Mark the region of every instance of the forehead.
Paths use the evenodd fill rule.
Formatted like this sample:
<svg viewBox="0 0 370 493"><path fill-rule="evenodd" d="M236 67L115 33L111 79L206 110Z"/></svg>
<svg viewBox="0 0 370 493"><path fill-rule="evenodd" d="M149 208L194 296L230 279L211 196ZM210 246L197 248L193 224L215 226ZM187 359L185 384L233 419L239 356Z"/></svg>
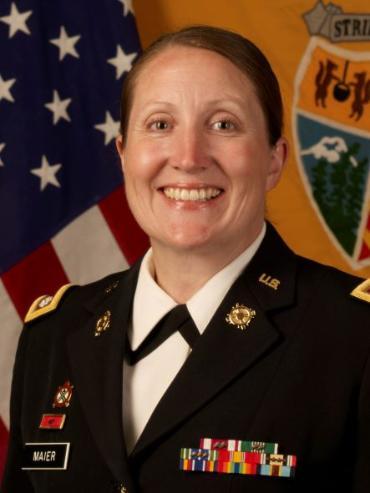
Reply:
<svg viewBox="0 0 370 493"><path fill-rule="evenodd" d="M154 92L165 92L170 88L177 88L179 92L185 88L189 89L189 85L194 89L198 86L204 86L208 92L216 91L231 92L239 91L243 93L255 93L253 84L244 72L225 57L213 51L201 48L176 45L164 49L148 60L137 75L134 92L140 92L140 96Z"/></svg>

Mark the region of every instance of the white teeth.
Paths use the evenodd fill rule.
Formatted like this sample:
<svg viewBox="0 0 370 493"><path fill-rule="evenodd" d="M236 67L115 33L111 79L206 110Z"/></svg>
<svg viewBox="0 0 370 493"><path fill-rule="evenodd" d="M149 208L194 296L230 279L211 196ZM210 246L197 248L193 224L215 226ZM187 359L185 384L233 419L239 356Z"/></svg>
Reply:
<svg viewBox="0 0 370 493"><path fill-rule="evenodd" d="M189 195L190 200L198 200L198 197L200 197L200 194L195 190L190 190Z"/></svg>
<svg viewBox="0 0 370 493"><path fill-rule="evenodd" d="M187 200L189 199L189 195L190 195L188 190L184 189L182 189L180 193L180 199L183 200Z"/></svg>
<svg viewBox="0 0 370 493"><path fill-rule="evenodd" d="M191 201L196 201L209 200L216 197L221 193L220 189L209 187L208 188L192 189L179 188L165 187L163 190L165 195L169 198L174 200Z"/></svg>

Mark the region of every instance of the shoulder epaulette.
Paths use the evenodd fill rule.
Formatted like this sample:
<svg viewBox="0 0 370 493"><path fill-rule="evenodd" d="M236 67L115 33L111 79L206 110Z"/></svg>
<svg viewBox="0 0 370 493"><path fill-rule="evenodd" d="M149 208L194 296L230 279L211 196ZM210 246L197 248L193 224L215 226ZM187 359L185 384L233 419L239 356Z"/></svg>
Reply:
<svg viewBox="0 0 370 493"><path fill-rule="evenodd" d="M66 284L59 289L54 296L44 295L38 298L33 302L26 315L24 321L26 323L31 321L43 315L56 309L63 296L68 289L73 286L70 284Z"/></svg>
<svg viewBox="0 0 370 493"><path fill-rule="evenodd" d="M366 302L370 303L370 279L367 279L359 284L350 294L355 297L360 299Z"/></svg>

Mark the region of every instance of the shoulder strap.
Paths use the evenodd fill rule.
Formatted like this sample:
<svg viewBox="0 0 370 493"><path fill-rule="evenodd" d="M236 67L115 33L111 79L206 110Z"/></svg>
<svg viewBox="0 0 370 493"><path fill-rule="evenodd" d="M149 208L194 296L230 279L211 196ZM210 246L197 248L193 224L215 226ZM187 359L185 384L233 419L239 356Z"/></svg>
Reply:
<svg viewBox="0 0 370 493"><path fill-rule="evenodd" d="M350 294L355 297L364 301L370 303L370 279L367 279L360 283Z"/></svg>
<svg viewBox="0 0 370 493"><path fill-rule="evenodd" d="M44 295L36 299L32 304L27 313L23 322L27 323L47 313L55 310L58 306L63 296L68 289L72 287L72 284L66 284L59 289L54 296Z"/></svg>

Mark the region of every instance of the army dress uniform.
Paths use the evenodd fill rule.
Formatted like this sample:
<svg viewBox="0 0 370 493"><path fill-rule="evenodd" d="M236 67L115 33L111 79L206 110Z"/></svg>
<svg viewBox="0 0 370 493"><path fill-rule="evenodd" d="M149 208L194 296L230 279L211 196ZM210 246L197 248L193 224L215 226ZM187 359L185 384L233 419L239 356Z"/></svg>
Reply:
<svg viewBox="0 0 370 493"><path fill-rule="evenodd" d="M251 262L230 288L204 332L154 410L132 450L125 445L122 414L123 362L128 349L127 335L140 265L86 286L65 288L52 299L43 298L36 301L20 339L13 378L9 453L2 488L2 493L63 492L70 486L76 492L236 492L251 491L255 493L352 491L356 493L370 492L370 330L369 317L370 283L300 257L291 252L272 227L268 226L266 236Z"/></svg>

